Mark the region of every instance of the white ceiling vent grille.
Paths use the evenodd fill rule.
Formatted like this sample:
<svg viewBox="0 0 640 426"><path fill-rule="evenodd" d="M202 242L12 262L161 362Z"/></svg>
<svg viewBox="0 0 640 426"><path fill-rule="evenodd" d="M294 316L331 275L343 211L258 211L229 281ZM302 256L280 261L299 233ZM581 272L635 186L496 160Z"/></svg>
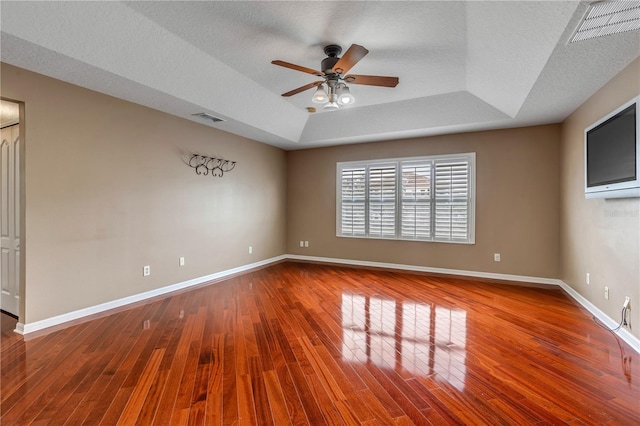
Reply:
<svg viewBox="0 0 640 426"><path fill-rule="evenodd" d="M640 29L640 1L618 0L613 1L601 1L592 3L589 8L588 12L573 36L570 42L574 42Z"/></svg>
<svg viewBox="0 0 640 426"><path fill-rule="evenodd" d="M215 123L220 122L224 122L225 120L214 116L210 114L203 112L200 113L192 114L192 116L196 116L201 118L213 121Z"/></svg>

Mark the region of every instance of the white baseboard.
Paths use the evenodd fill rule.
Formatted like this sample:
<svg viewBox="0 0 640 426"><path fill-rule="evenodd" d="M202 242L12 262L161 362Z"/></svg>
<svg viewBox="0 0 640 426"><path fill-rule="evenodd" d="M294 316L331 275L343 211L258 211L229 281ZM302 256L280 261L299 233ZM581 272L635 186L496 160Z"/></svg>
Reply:
<svg viewBox="0 0 640 426"><path fill-rule="evenodd" d="M16 325L16 329L13 331L19 334L25 335L24 334L24 324L20 322L19 321Z"/></svg>
<svg viewBox="0 0 640 426"><path fill-rule="evenodd" d="M357 260L331 258L296 255L287 255L287 259L314 262L340 264L369 267L432 273L463 276L501 280L508 281L515 281L548 285L560 285L560 281L556 279L526 276L492 273L463 270L438 268L403 264L388 263Z"/></svg>
<svg viewBox="0 0 640 426"><path fill-rule="evenodd" d="M288 256L282 255L253 263L207 275L182 282L119 299L52 317L42 320L24 324L18 323L15 331L20 334L27 335L31 333L52 327L117 308L159 296L205 283L209 281L219 280L249 270L285 260Z"/></svg>
<svg viewBox="0 0 640 426"><path fill-rule="evenodd" d="M563 281L560 281L560 285L564 291L568 293L569 295L609 328L613 329L618 326L618 322L611 318L579 293ZM640 353L640 339L630 333L627 329L621 328L616 333L619 337L631 346L636 352Z"/></svg>
<svg viewBox="0 0 640 426"><path fill-rule="evenodd" d="M438 268L401 264L357 260L333 258L287 254L275 257L171 285L67 313L43 320L25 324L18 322L16 326L15 332L25 335L110 310L208 282L218 280L260 267L286 260L292 260L369 267L472 277L557 286L561 287L564 291L606 325L611 328L615 328L618 324L567 284L558 279L472 271L464 270ZM637 352L640 353L640 340L625 329L621 329L616 333Z"/></svg>

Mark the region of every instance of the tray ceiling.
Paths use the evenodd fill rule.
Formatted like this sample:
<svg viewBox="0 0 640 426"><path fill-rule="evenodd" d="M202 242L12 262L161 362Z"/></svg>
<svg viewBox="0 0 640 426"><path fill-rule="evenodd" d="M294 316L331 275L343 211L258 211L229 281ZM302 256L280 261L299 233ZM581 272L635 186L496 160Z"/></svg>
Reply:
<svg viewBox="0 0 640 426"><path fill-rule="evenodd" d="M507 2L482 1L402 2L191 2L187 1L101 2L1 2L1 59L5 62L282 148L293 149L557 122L562 120L640 54L640 34L636 31L568 44L569 39L585 13L589 4L575 1ZM316 69L324 57L322 47L334 43L348 48L353 42L364 46L371 52L350 71L355 74L395 75L401 80L396 89L351 85L356 104L336 111L308 114L313 90L284 99L280 94L313 81L316 77L269 64L274 58ZM215 123L191 116L204 111L226 121Z"/></svg>

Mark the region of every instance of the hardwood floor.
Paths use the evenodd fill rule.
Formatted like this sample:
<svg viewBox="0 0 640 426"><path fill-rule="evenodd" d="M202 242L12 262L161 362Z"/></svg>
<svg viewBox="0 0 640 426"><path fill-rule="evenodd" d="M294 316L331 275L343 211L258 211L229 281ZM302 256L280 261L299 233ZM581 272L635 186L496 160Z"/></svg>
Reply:
<svg viewBox="0 0 640 426"><path fill-rule="evenodd" d="M92 425L207 424L308 425L514 424L640 425L640 355L595 323L591 315L558 289L525 287L403 273L365 270L308 264L282 263L210 286L183 293L23 342L11 332L16 320L2 314L1 381L1 425Z"/></svg>

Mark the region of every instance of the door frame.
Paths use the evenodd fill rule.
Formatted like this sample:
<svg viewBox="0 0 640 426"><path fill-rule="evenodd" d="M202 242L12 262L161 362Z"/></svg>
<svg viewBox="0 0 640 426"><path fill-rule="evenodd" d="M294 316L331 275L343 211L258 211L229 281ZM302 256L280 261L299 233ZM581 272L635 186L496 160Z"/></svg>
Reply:
<svg viewBox="0 0 640 426"><path fill-rule="evenodd" d="M23 335L24 325L26 318L26 255L25 257L26 249L26 209L25 190L26 184L25 180L26 148L26 128L25 124L26 118L26 114L25 103L22 101L4 97L0 97L1 100L16 103L19 107L19 120L18 124L20 141L19 148L19 178L20 182L18 190L19 193L20 223L19 275L18 289L19 296L18 313L18 322L14 331Z"/></svg>

